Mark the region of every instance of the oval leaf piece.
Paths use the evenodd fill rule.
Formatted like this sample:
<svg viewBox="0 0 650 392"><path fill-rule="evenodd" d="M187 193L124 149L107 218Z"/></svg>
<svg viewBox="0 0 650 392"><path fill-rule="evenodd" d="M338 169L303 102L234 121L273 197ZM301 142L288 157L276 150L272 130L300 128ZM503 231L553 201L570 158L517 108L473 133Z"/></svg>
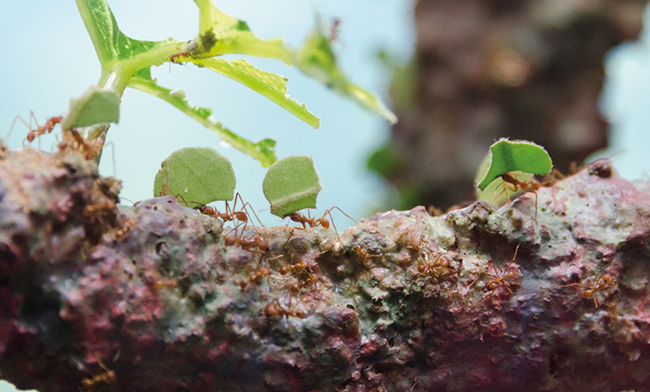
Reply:
<svg viewBox="0 0 650 392"><path fill-rule="evenodd" d="M512 141L502 138L490 147L491 153L490 167L484 179L478 184L478 188L482 191L493 181L501 175L514 171L520 171L526 173L544 175L549 173L552 168L552 162L550 157L544 148L532 142L526 141Z"/></svg>
<svg viewBox="0 0 650 392"><path fill-rule="evenodd" d="M236 181L233 169L229 160L210 147L191 147L181 149L173 153L163 161L154 181L154 198L163 195L175 196L180 195L188 203L195 203L204 205L214 201L223 200L229 201L233 199Z"/></svg>
<svg viewBox="0 0 650 392"><path fill-rule="evenodd" d="M316 202L317 196L322 188L311 157L302 155L294 155L282 159L271 166L268 170L263 182L263 189L265 196L271 205L271 213L277 216L282 217L305 208L316 208Z"/></svg>
<svg viewBox="0 0 650 392"><path fill-rule="evenodd" d="M64 119L62 125L63 129L68 129L88 126L101 123L107 123L111 122L116 123L119 121L119 95L113 90L102 90L92 85L83 95L77 99L71 99L68 113Z"/></svg>

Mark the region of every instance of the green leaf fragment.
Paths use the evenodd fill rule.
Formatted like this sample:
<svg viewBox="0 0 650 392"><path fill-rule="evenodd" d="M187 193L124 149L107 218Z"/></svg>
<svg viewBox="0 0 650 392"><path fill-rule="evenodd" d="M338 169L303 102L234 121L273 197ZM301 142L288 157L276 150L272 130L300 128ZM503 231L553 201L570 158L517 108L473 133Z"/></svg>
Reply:
<svg viewBox="0 0 650 392"><path fill-rule="evenodd" d="M544 175L549 173L552 168L552 160L544 148L532 142L526 141L512 141L502 138L490 147L491 153L491 157L489 169L482 181L478 184L478 188L482 191L492 182L502 175L514 171L520 171L526 173Z"/></svg>
<svg viewBox="0 0 650 392"><path fill-rule="evenodd" d="M194 147L181 149L173 153L161 163L161 168L156 175L154 183L154 197L165 195L175 196L180 194L187 203L196 203L200 205L204 205L214 201L224 200L229 201L233 199L236 181L233 169L229 160L210 147Z"/></svg>
<svg viewBox="0 0 650 392"><path fill-rule="evenodd" d="M316 208L316 202L317 196L322 188L311 157L302 155L295 155L281 159L269 168L263 182L263 191L267 199L271 205L271 213L277 216L282 217L305 208Z"/></svg>
<svg viewBox="0 0 650 392"><path fill-rule="evenodd" d="M112 90L102 90L92 85L81 97L75 99L71 99L68 112L62 123L62 128L66 130L73 128L83 127L101 123L119 122L119 98L118 93Z"/></svg>

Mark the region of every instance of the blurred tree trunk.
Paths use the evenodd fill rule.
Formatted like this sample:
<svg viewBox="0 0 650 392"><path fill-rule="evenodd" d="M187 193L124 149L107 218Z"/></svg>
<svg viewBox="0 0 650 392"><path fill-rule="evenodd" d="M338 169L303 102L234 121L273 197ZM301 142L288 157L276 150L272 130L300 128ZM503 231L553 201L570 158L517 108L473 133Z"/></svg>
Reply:
<svg viewBox="0 0 650 392"><path fill-rule="evenodd" d="M641 30L645 0L608 0L595 2L520 0L420 0L415 7L417 40L415 57L409 67L397 73L392 90L396 112L400 120L392 129L392 138L388 145L371 158L369 165L396 186L400 192L402 208L431 204L443 208L474 197L472 185L476 171L489 145L500 137L532 140L546 147L558 169L566 173L571 162L581 163L588 155L607 146L607 125L597 108L604 77L604 58L609 50L624 41L636 38Z"/></svg>

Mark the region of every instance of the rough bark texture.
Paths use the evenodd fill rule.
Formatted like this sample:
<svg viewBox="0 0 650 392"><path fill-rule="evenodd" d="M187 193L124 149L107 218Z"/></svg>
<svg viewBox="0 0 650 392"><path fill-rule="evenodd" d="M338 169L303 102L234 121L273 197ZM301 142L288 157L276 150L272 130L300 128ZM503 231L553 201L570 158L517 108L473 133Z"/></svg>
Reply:
<svg viewBox="0 0 650 392"><path fill-rule="evenodd" d="M605 160L596 162L570 178L539 190L537 220L534 195L528 194L497 210L482 201L439 217L430 217L421 206L410 211L380 213L337 235L332 230L295 229L288 226L248 228L243 236L222 227L222 222L181 206L171 197L151 199L132 207L117 206L118 181L97 176L95 164L72 151L51 155L28 149L9 153L0 161L0 376L22 388L35 388L41 391L437 391L613 391L650 388L650 316L649 285L650 185L621 180Z"/></svg>
<svg viewBox="0 0 650 392"><path fill-rule="evenodd" d="M489 146L500 137L531 140L546 147L560 172L568 172L571 162L581 163L588 155L607 146L607 125L599 114L598 101L603 84L605 55L611 49L625 40L635 39L640 32L646 0L560 1L548 0L419 0L415 8L417 42L412 67L397 74L392 90L395 111L400 120L392 129L392 138L387 147L369 163L400 190L403 208L432 204L443 209L474 197L473 180L478 166ZM380 160L397 163L397 167Z"/></svg>

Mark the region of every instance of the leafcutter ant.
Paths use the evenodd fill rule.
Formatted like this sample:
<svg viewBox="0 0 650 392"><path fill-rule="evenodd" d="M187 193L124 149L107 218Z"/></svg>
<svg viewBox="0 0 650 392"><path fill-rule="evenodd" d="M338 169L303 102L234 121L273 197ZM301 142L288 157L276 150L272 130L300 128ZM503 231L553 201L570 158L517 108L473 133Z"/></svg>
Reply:
<svg viewBox="0 0 650 392"><path fill-rule="evenodd" d="M188 56L188 52L186 50L170 55L170 60L171 62L176 64L180 64L180 63L177 59L180 57L186 57Z"/></svg>
<svg viewBox="0 0 650 392"><path fill-rule="evenodd" d="M82 385L89 391L94 391L97 384L105 384L109 385L116 382L116 376L115 371L108 369L98 358L98 362L104 371L104 372L98 375L93 375L91 372L91 377L85 378L81 381Z"/></svg>
<svg viewBox="0 0 650 392"><path fill-rule="evenodd" d="M537 220L538 202L538 198L537 191L540 189L541 185L539 182L533 179L526 181L520 181L514 176L508 173L499 176L503 179L503 191L509 199L509 196L507 192L507 188L514 192L520 189L526 192L531 192L535 194L535 220Z"/></svg>
<svg viewBox="0 0 650 392"><path fill-rule="evenodd" d="M488 281L483 288L483 292L490 292L485 298L492 296L499 287L505 287L512 295L513 293L510 287L513 285L520 286L522 284L512 281L517 278L515 272L511 270L513 267L518 269L518 266L514 263L520 244L518 244L515 251L512 261L507 266L500 270L492 264L489 264L488 269L490 265L495 273L489 275L493 280Z"/></svg>
<svg viewBox="0 0 650 392"><path fill-rule="evenodd" d="M294 212L285 216L290 218L293 221L301 224L304 230L308 224L312 228L316 227L321 226L327 230L330 226L330 222L324 216L329 215L332 221L332 225L336 233L339 242L341 242L340 238L332 217L331 212L332 210L337 209L347 217L357 223L357 222L338 207L334 206L325 212L321 218L311 218L308 211L308 217L306 217L299 212Z"/></svg>
<svg viewBox="0 0 650 392"><path fill-rule="evenodd" d="M289 302L289 308L284 308L276 297L272 302L262 309L260 313L263 312L266 317L276 318L277 317L286 317L289 330L291 329L291 325L289 321L289 317L295 317L301 319L303 319L311 315L307 313L300 309L295 309L300 302L293 306Z"/></svg>
<svg viewBox="0 0 650 392"><path fill-rule="evenodd" d="M241 281L240 284L241 289L244 290L248 287L248 285L252 283L256 284L256 285L261 283L263 279L267 278L270 274L270 270L262 267L263 268L259 268L257 272L251 276L246 280Z"/></svg>
<svg viewBox="0 0 650 392"><path fill-rule="evenodd" d="M209 206L200 206L196 209L203 214L214 218L218 218L226 222L234 221L236 219L247 224L249 222L249 218L247 206L248 206L255 216L261 226L263 225L256 214L250 203L244 202L240 194L238 192L234 199L234 203L232 209L229 206L228 202L225 203L226 208L226 212L224 213L219 212L216 208ZM236 211L237 199L241 201L242 205L241 209Z"/></svg>
<svg viewBox="0 0 650 392"><path fill-rule="evenodd" d="M283 277L289 273L291 273L297 280L297 285L293 291L298 291L305 288L309 287L318 282L318 278L313 274L317 273L316 269L319 267L306 264L302 259L298 263L294 264L289 264L282 266L279 272Z"/></svg>
<svg viewBox="0 0 650 392"><path fill-rule="evenodd" d="M330 34L328 40L330 44L337 40L337 39L339 35L339 29L341 22L342 21L338 18L332 18L332 23L330 27Z"/></svg>
<svg viewBox="0 0 650 392"><path fill-rule="evenodd" d="M261 252L265 252L269 246L268 241L264 238L258 233L256 233L249 239L243 239L243 231L242 229L242 235L238 237L237 235L227 236L224 242L226 246L239 246L244 250L249 251L254 248L258 248Z"/></svg>
<svg viewBox="0 0 650 392"><path fill-rule="evenodd" d="M564 287L573 286L577 286L584 287L583 298L588 299L593 298L594 303L595 307L591 310L598 308L600 305L600 303L597 296L597 292L612 287L616 284L616 280L606 273L596 278L596 283L592 285L587 285L580 283L574 283L562 286Z"/></svg>
<svg viewBox="0 0 650 392"><path fill-rule="evenodd" d="M39 126L36 120L34 113L30 111L30 126L20 116L16 116L13 121L8 134L7 137L8 138L12 130L16 120L20 120L29 130L29 131L25 140L31 143L35 138L45 134L46 133L51 133L54 127L62 121L63 117L61 116L54 116L48 119L43 126ZM31 122L32 118L36 124L36 129L31 129Z"/></svg>

